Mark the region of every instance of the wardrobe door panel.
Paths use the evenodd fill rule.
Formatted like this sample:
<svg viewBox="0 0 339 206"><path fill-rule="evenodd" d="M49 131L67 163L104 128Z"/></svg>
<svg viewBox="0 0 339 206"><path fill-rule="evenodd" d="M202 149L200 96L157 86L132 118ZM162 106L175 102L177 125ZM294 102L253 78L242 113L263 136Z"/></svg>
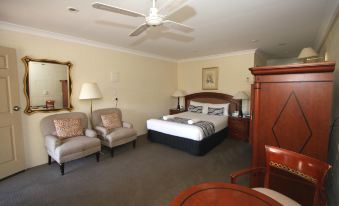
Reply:
<svg viewBox="0 0 339 206"><path fill-rule="evenodd" d="M291 150L321 159L326 161L327 155L327 147L328 141L330 112L329 101L332 94L332 83L326 82L297 82L293 83L261 83L260 98L262 103L260 108L261 114L260 121L259 134L260 138L258 148L260 152L259 156L264 157L264 145L267 144ZM264 159L261 159L260 165L264 165ZM316 111L322 111L320 113Z"/></svg>

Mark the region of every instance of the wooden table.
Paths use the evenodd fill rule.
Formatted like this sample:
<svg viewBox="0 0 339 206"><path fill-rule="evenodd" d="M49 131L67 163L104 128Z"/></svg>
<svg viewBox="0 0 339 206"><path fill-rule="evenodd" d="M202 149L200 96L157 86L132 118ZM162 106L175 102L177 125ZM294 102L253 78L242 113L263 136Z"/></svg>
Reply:
<svg viewBox="0 0 339 206"><path fill-rule="evenodd" d="M170 206L283 206L271 198L247 187L242 186L238 185L219 182L210 182L193 186L189 188L182 192L173 199L169 205Z"/></svg>

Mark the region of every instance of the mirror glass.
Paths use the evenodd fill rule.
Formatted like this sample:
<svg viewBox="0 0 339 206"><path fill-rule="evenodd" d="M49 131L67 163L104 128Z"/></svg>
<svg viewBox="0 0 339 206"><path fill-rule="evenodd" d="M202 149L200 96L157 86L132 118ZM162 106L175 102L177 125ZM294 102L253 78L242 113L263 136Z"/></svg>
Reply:
<svg viewBox="0 0 339 206"><path fill-rule="evenodd" d="M34 59L29 57L25 57L22 59L25 64L26 68L25 79L24 78L25 86L25 93L27 100L27 104L25 112L29 114L35 112L45 112L63 110L71 110L72 108L70 100L71 90L71 86L70 71L72 64L69 62L60 62L55 60L41 59Z"/></svg>

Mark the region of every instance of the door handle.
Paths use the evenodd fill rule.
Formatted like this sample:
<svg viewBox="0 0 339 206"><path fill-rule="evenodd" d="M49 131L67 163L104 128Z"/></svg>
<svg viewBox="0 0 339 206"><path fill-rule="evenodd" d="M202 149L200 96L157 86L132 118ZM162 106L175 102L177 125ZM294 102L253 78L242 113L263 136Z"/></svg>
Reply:
<svg viewBox="0 0 339 206"><path fill-rule="evenodd" d="M14 106L13 109L15 111L19 111L20 109L20 107L18 106Z"/></svg>

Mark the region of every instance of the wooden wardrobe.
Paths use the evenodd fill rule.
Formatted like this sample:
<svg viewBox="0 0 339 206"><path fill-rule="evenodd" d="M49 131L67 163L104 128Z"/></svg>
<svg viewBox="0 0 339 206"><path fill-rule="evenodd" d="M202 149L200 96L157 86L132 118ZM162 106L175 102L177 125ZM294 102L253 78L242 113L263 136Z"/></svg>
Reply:
<svg viewBox="0 0 339 206"><path fill-rule="evenodd" d="M258 67L250 68L251 73L255 76L252 87L251 102L251 122L250 137L253 149L252 166L265 166L265 152L264 145L271 145L280 147L314 157L327 162L332 102L333 78L333 72L335 68L335 62L323 62L321 63L295 64L287 65ZM276 171L275 181L270 182L273 188L289 196L304 205L309 205L311 199L310 186L305 183L302 179L293 178L287 174L283 174ZM287 179L295 183L295 185L291 184L285 185Z"/></svg>

